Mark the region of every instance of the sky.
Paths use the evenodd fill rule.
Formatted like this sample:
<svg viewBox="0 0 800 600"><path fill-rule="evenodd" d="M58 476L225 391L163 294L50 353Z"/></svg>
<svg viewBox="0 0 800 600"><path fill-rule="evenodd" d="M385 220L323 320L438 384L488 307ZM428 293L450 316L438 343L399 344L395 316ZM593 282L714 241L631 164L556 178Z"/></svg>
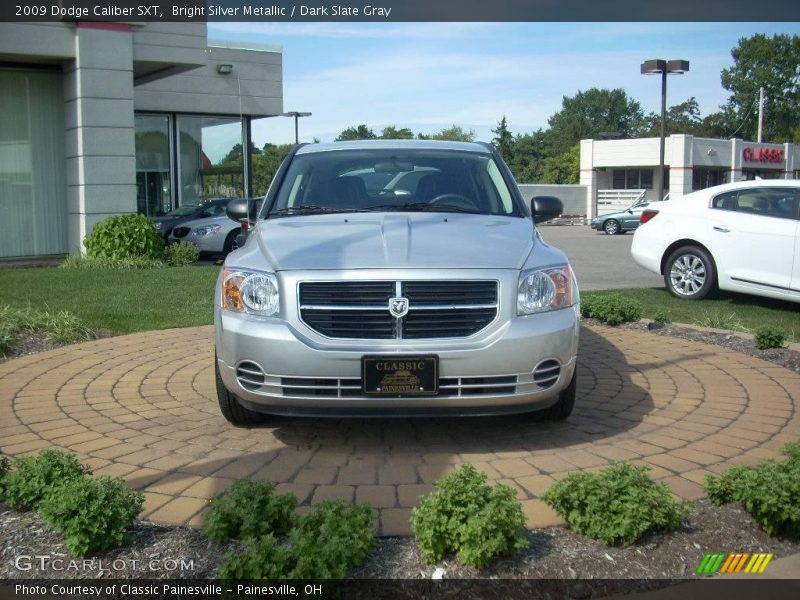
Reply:
<svg viewBox="0 0 800 600"><path fill-rule="evenodd" d="M660 112L660 77L640 75L640 62L654 58L690 60L690 72L668 77L668 106L696 96L703 116L717 110L729 95L720 84L720 70L732 66L731 50L741 38L757 34L800 34L800 23L318 23L208 23L208 38L282 45L283 49L284 110L313 112L299 121L300 141L332 141L344 128L365 123L378 134L384 126L408 127L416 132L433 133L454 124L476 131L476 139L490 141L499 120L505 115L512 134L525 133L547 127L547 119L561 108L562 98L593 87L625 89L648 112ZM253 124L255 144L294 142L294 119L276 116Z"/></svg>

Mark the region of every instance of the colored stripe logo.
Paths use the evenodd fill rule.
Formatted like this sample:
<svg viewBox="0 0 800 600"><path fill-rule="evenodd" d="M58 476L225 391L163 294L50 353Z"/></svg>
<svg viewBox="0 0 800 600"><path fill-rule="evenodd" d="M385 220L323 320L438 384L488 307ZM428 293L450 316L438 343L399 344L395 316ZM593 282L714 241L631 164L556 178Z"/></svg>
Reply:
<svg viewBox="0 0 800 600"><path fill-rule="evenodd" d="M696 571L697 574L729 573L763 573L774 555L771 553L721 553L706 553Z"/></svg>

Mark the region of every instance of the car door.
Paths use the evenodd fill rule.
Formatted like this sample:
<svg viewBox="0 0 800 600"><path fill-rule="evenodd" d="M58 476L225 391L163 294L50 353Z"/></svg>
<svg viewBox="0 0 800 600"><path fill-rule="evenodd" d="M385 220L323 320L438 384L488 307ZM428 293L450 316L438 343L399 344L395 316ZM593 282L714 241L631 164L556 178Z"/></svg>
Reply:
<svg viewBox="0 0 800 600"><path fill-rule="evenodd" d="M707 226L707 236L712 254L717 266L720 286L727 289L740 289L744 291L755 286L778 292L788 293L793 277L795 262L798 223L797 218L797 195L793 188L763 187L749 187L720 194L712 199Z"/></svg>
<svg viewBox="0 0 800 600"><path fill-rule="evenodd" d="M622 226L624 230L636 229L638 227L641 215L645 209L649 206L649 202L643 201L636 204L623 213L622 222Z"/></svg>

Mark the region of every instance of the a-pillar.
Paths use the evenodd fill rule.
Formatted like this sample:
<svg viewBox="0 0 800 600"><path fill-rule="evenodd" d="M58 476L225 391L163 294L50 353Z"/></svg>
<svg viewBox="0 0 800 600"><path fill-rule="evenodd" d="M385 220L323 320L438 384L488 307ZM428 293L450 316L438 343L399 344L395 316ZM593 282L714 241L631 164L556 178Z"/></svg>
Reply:
<svg viewBox="0 0 800 600"><path fill-rule="evenodd" d="M69 218L68 235L70 253L86 252L81 242L97 222L110 215L137 212L136 191L132 34L130 24L78 22L74 31L75 59L65 70L65 101L67 192Z"/></svg>

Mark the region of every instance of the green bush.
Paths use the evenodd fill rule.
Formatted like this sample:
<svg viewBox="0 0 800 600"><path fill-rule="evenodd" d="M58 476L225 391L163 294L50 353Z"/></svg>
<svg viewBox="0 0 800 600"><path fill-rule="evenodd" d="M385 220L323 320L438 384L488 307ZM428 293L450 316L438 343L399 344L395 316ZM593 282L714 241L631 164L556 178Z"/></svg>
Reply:
<svg viewBox="0 0 800 600"><path fill-rule="evenodd" d="M783 535L800 538L800 441L785 445L782 452L788 459L781 462L767 459L756 465L739 465L726 470L721 477L709 476L704 483L711 501L718 505L734 502L739 502L762 528L770 535Z"/></svg>
<svg viewBox="0 0 800 600"><path fill-rule="evenodd" d="M627 322L636 321L641 318L643 310L642 304L636 300L630 299L616 293L608 294L588 294L581 299L581 313L584 317L597 319L610 325L616 325Z"/></svg>
<svg viewBox="0 0 800 600"><path fill-rule="evenodd" d="M133 256L139 256L154 259L163 257L164 241L151 222L143 215L128 214L109 217L97 223L89 235L84 238L84 243L89 257L126 258Z"/></svg>
<svg viewBox="0 0 800 600"><path fill-rule="evenodd" d="M573 531L604 542L609 545L632 544L648 531L671 531L678 527L682 517L688 510L684 504L675 501L668 486L653 481L648 474L649 468L622 462L612 465L598 472L576 472L557 482L542 496L542 500L553 508L568 524Z"/></svg>
<svg viewBox="0 0 800 600"><path fill-rule="evenodd" d="M667 309L660 309L655 312L653 319L654 322L660 324L668 324L672 323L671 312Z"/></svg>
<svg viewBox="0 0 800 600"><path fill-rule="evenodd" d="M170 266L188 266L193 264L199 259L200 251L196 245L186 242L180 242L166 246L165 259Z"/></svg>
<svg viewBox="0 0 800 600"><path fill-rule="evenodd" d="M144 496L141 492L128 489L124 481L120 478L101 477L96 479L82 477L71 479L63 484L57 493L52 493L45 497L40 506L40 514L46 522L64 534L66 546L72 554L82 557L94 552L121 545L125 540L129 527L142 508Z"/></svg>
<svg viewBox="0 0 800 600"><path fill-rule="evenodd" d="M60 488L72 480L81 479L89 472L88 468L81 464L75 456L60 450L45 449L37 456L26 455L14 459L13 470L5 476L5 499L9 505L16 508L31 509L38 509L41 503L56 491L60 492Z"/></svg>
<svg viewBox="0 0 800 600"><path fill-rule="evenodd" d="M527 547L524 514L512 488L502 484L490 486L484 473L477 471L474 466L466 464L435 484L436 490L422 499L419 507L412 510L411 528L420 546L423 557L430 562L440 561L448 552L454 552L463 564L484 567L495 555L512 553Z"/></svg>
<svg viewBox="0 0 800 600"><path fill-rule="evenodd" d="M375 542L372 510L366 505L347 506L341 501L326 501L319 504L311 513L297 519L295 525L286 535L286 543L281 543L272 533L245 540L245 549L240 553L229 553L224 556L217 575L223 579L343 579L349 570L363 563Z"/></svg>
<svg viewBox="0 0 800 600"><path fill-rule="evenodd" d="M205 515L205 533L212 540L220 542L233 538L252 538L271 533L285 533L292 526L294 511L298 500L293 494L273 495L274 487L272 483L264 481L240 480L233 484L224 492L212 498L209 508Z"/></svg>
<svg viewBox="0 0 800 600"><path fill-rule="evenodd" d="M138 256L132 256L124 258L96 257L92 257L76 255L70 255L58 268L74 270L143 270L162 268L166 266L162 261L146 257Z"/></svg>
<svg viewBox="0 0 800 600"><path fill-rule="evenodd" d="M773 327L766 326L757 329L755 333L755 341L758 349L769 349L782 347L787 338L786 334L780 329Z"/></svg>
<svg viewBox="0 0 800 600"><path fill-rule="evenodd" d="M10 462L8 458L3 455L0 459L0 501L5 501L5 480L9 472L10 468Z"/></svg>
<svg viewBox="0 0 800 600"><path fill-rule="evenodd" d="M34 309L30 307L18 308L7 305L0 305L0 355L7 354L21 335L28 333L40 334L53 343L62 344L92 339L94 335L93 330L86 325L75 315L66 311L49 312Z"/></svg>

